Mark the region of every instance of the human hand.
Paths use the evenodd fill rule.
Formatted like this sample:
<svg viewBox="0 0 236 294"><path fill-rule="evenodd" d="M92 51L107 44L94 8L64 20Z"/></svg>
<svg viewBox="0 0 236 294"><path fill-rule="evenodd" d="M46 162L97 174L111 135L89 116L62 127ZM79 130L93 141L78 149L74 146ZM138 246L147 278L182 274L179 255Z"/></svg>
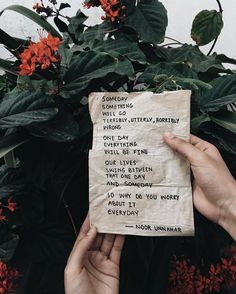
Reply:
<svg viewBox="0 0 236 294"><path fill-rule="evenodd" d="M225 226L225 216L231 205L236 202L236 182L230 173L219 152L215 146L191 134L189 143L167 132L164 135L164 142L175 151L181 154L189 160L194 178L193 187L193 201L196 208L199 212L209 219L223 226L229 231Z"/></svg>
<svg viewBox="0 0 236 294"><path fill-rule="evenodd" d="M119 268L120 258L125 236L106 234L97 234L95 227L90 228L88 215L82 226L78 237L75 243L67 263L65 271L65 294L118 294L119 290Z"/></svg>

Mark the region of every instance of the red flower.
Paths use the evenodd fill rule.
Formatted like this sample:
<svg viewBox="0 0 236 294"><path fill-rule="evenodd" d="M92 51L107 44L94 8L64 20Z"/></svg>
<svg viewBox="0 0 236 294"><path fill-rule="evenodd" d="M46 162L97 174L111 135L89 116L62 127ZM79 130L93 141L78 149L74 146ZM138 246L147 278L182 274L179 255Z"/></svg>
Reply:
<svg viewBox="0 0 236 294"><path fill-rule="evenodd" d="M10 197L7 201L7 205L2 203L1 201L0 204L0 221L6 221L7 219L5 215L3 213L5 209L6 211L6 209L12 212L14 212L17 208L17 203L16 203L12 201L12 197Z"/></svg>
<svg viewBox="0 0 236 294"><path fill-rule="evenodd" d="M6 263L2 262L0 262L0 294L5 294L14 293L16 288L15 282L19 277L19 273L16 269L12 268L9 268Z"/></svg>
<svg viewBox="0 0 236 294"><path fill-rule="evenodd" d="M3 209L1 207L0 210L0 221L5 221L6 220L6 216L1 213L3 213Z"/></svg>
<svg viewBox="0 0 236 294"><path fill-rule="evenodd" d="M208 278L209 282L205 285L205 291L209 291L207 292L210 293L213 291L219 292L220 290L223 279L222 276L222 269L219 263L215 267L213 264L211 264Z"/></svg>
<svg viewBox="0 0 236 294"><path fill-rule="evenodd" d="M175 256L173 263L173 269L170 274L169 279L169 285L168 294L194 294L194 279L196 268L195 266L189 264L189 261L184 259L180 260L177 260Z"/></svg>
<svg viewBox="0 0 236 294"><path fill-rule="evenodd" d="M125 15L124 10L125 12L126 7L119 2L119 0L92 0L88 1L85 1L84 4L85 7L88 8L96 6L101 6L105 13L105 16L100 17L104 20L105 20L109 21L113 23L121 21L124 19Z"/></svg>
<svg viewBox="0 0 236 294"><path fill-rule="evenodd" d="M27 48L20 54L21 62L22 62L20 66L20 75L26 75L31 76L36 69L37 66L39 66L44 70L50 67L51 65L60 61L60 57L58 53L58 49L60 44L62 44L62 43L59 38L55 37L54 37L50 34L48 34L48 36L40 39L40 41L36 43L31 43L28 48Z"/></svg>
<svg viewBox="0 0 236 294"><path fill-rule="evenodd" d="M223 273L222 271L222 276L226 284L227 288L232 288L235 282L236 278L236 265L233 259L233 258L228 259L224 258L221 258L222 263L222 267Z"/></svg>
<svg viewBox="0 0 236 294"><path fill-rule="evenodd" d="M175 255L172 262L172 269L169 276L168 294L206 294L214 292L220 292L223 286L229 289L233 288L236 281L236 246L234 245L229 249L225 250L226 257L221 257L221 262L214 265L212 264L210 265L209 272L204 275L201 271L191 264L189 259L183 259L178 260Z"/></svg>
<svg viewBox="0 0 236 294"><path fill-rule="evenodd" d="M12 197L11 196L8 200L8 205L5 207L12 212L14 212L17 208L17 203L16 203L12 201Z"/></svg>

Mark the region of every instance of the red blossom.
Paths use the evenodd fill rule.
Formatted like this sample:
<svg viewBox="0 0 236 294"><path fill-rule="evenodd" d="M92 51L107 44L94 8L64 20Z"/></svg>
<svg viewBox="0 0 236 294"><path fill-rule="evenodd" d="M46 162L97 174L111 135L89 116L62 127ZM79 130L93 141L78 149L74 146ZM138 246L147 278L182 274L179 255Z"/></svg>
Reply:
<svg viewBox="0 0 236 294"><path fill-rule="evenodd" d="M0 221L5 221L6 219L6 217L7 216L3 215L3 210L4 209L0 208Z"/></svg>
<svg viewBox="0 0 236 294"><path fill-rule="evenodd" d="M103 19L101 20L106 20L113 23L121 21L125 18L125 13L126 7L119 2L119 0L92 0L84 2L84 6L87 8L89 8L97 6L101 6L101 7L105 13L105 15L101 17Z"/></svg>
<svg viewBox="0 0 236 294"><path fill-rule="evenodd" d="M5 207L12 212L14 212L17 208L17 203L16 203L12 201L12 197L11 196L8 200L8 205Z"/></svg>
<svg viewBox="0 0 236 294"><path fill-rule="evenodd" d="M172 268L169 277L168 294L206 294L214 292L220 292L223 286L229 289L233 288L236 281L236 245L234 244L228 251L224 251L226 256L221 258L221 262L214 264L210 265L208 273L204 274L195 266L191 264L190 260L185 258L177 259L176 256L173 259L172 264Z"/></svg>
<svg viewBox="0 0 236 294"><path fill-rule="evenodd" d="M5 294L14 293L16 288L16 284L15 283L16 281L19 277L19 273L16 269L8 267L6 263L0 261L0 294Z"/></svg>
<svg viewBox="0 0 236 294"><path fill-rule="evenodd" d="M6 221L7 219L5 215L4 210L9 210L10 212L14 212L17 208L17 203L13 202L13 198L12 197L8 198L7 203L8 204L5 204L1 202L0 203L0 221Z"/></svg>
<svg viewBox="0 0 236 294"><path fill-rule="evenodd" d="M60 57L58 51L59 45L63 43L61 41L58 37L54 37L49 33L47 37L41 38L39 42L35 43L31 43L20 55L21 61L22 62L20 66L20 75L26 75L31 76L36 69L37 66L40 66L41 69L44 70L50 67L52 64L57 63L60 61Z"/></svg>

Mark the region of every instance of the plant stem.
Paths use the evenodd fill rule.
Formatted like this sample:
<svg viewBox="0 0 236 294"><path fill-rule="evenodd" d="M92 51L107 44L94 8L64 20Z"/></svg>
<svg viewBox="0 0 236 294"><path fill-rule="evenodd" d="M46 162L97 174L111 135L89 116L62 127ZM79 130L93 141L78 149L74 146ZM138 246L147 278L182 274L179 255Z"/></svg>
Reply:
<svg viewBox="0 0 236 294"><path fill-rule="evenodd" d="M212 45L212 46L207 54L208 57L212 52L215 46L218 39L218 36L214 41ZM219 11L222 15L223 11L223 10L220 0L216 0L217 3L219 7Z"/></svg>
<svg viewBox="0 0 236 294"><path fill-rule="evenodd" d="M77 229L71 213L68 205L65 199L64 198L63 196L62 199L62 200L65 207L70 220L74 231L76 238L78 235L78 231Z"/></svg>
<svg viewBox="0 0 236 294"><path fill-rule="evenodd" d="M184 44L182 43L176 39L166 36L165 35L165 39L167 39L175 42L182 45Z"/></svg>
<svg viewBox="0 0 236 294"><path fill-rule="evenodd" d="M219 7L219 12L222 13L223 13L223 10L220 0L216 0Z"/></svg>
<svg viewBox="0 0 236 294"><path fill-rule="evenodd" d="M177 42L171 42L173 43L168 43L161 46L162 47L164 47L172 45L179 45L181 43Z"/></svg>
<svg viewBox="0 0 236 294"><path fill-rule="evenodd" d="M207 54L208 57L212 52L215 46L218 39L218 36L214 41L212 45L212 46Z"/></svg>

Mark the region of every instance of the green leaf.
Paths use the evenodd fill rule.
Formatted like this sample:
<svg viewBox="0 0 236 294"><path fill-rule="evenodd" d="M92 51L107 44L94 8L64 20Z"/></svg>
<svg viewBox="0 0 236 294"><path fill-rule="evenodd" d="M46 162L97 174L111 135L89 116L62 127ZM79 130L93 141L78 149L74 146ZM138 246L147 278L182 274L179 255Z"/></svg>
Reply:
<svg viewBox="0 0 236 294"><path fill-rule="evenodd" d="M17 48L22 44L14 38L9 35L4 31L1 28L0 31L0 43L4 45L8 48L11 49L15 49Z"/></svg>
<svg viewBox="0 0 236 294"><path fill-rule="evenodd" d="M120 55L126 57L132 61L136 61L140 63L146 63L146 58L144 54L141 50L136 43L128 41L128 40L123 38L121 39L115 39L117 40L110 39L103 41L95 40L89 44L89 47L93 50L99 52L104 52L108 53L113 56L116 57Z"/></svg>
<svg viewBox="0 0 236 294"><path fill-rule="evenodd" d="M131 15L127 16L125 20L124 25L135 29L140 39L146 42L155 43L159 43L163 42L168 21L167 16L167 12L163 4L157 0L144 0L139 2L137 6L135 7L134 11Z"/></svg>
<svg viewBox="0 0 236 294"><path fill-rule="evenodd" d="M16 249L19 242L19 238L18 235L12 234L8 232L3 232L5 233L3 238L1 238L0 251L0 260L4 262L9 262L12 258L14 254ZM2 231L2 228L1 229Z"/></svg>
<svg viewBox="0 0 236 294"><path fill-rule="evenodd" d="M102 40L104 39L105 35L113 31L114 29L114 28L111 23L107 22L104 22L98 25L93 26L86 29L81 37L83 41L88 42L95 39Z"/></svg>
<svg viewBox="0 0 236 294"><path fill-rule="evenodd" d="M210 114L210 117L211 121L224 128L236 134L236 113L230 111L224 110L217 112L213 114Z"/></svg>
<svg viewBox="0 0 236 294"><path fill-rule="evenodd" d="M59 8L59 12L60 11L66 8L70 8L72 6L70 4L66 3L61 3Z"/></svg>
<svg viewBox="0 0 236 294"><path fill-rule="evenodd" d="M9 10L14 11L30 19L40 26L55 37L57 37L61 38L61 36L58 32L58 31L54 29L54 27L50 24L43 18L39 15L31 10L23 6L19 5L12 5L5 8L5 9L0 12L0 17L4 11Z"/></svg>
<svg viewBox="0 0 236 294"><path fill-rule="evenodd" d="M224 54L219 54L218 56L217 54L217 59L218 59L223 63L227 63L236 65L236 59L231 58L227 56Z"/></svg>
<svg viewBox="0 0 236 294"><path fill-rule="evenodd" d="M218 37L223 27L223 24L222 13L218 12L215 10L203 10L196 16L194 20L192 25L191 36L194 41L200 46L205 45L209 43Z"/></svg>
<svg viewBox="0 0 236 294"><path fill-rule="evenodd" d="M210 111L217 110L223 106L231 103L234 102L234 98L236 95L236 74L231 74L233 75L228 75L222 76L213 80L210 84L213 88L210 90L205 90L200 92L196 97L196 101L201 108L207 110L212 110Z"/></svg>
<svg viewBox="0 0 236 294"><path fill-rule="evenodd" d="M199 128L203 123L211 121L210 120L210 118L208 114L204 113L201 115L196 117L191 120L191 129L195 130L199 129Z"/></svg>
<svg viewBox="0 0 236 294"><path fill-rule="evenodd" d="M185 78L189 77L190 78L197 78L197 77L196 73L191 70L188 66L182 63L174 63L160 62L160 63L153 65L147 66L144 72L140 76L138 80L140 82L148 83L151 85L155 85L156 82L159 75L163 75L164 74L168 77L174 76L173 77L173 78L177 77L181 77Z"/></svg>
<svg viewBox="0 0 236 294"><path fill-rule="evenodd" d="M1 58L0 59L0 68L6 72L13 73L11 74L17 75L17 74L14 67L14 62L8 61L10 60L5 60Z"/></svg>
<svg viewBox="0 0 236 294"><path fill-rule="evenodd" d="M67 24L58 17L54 17L54 22L61 33L62 32L66 32L68 31L68 27Z"/></svg>
<svg viewBox="0 0 236 294"><path fill-rule="evenodd" d="M206 89L211 89L212 87L211 85L202 81L198 79L184 78L180 78L178 77L175 79L179 86L184 89L189 89L195 91L199 91L201 88Z"/></svg>
<svg viewBox="0 0 236 294"><path fill-rule="evenodd" d="M33 136L40 137L51 141L62 142L70 142L74 140L79 138L80 132L79 126L78 124L73 117L73 115L67 112L63 111L64 112L61 111L56 117L49 121L41 123L35 123L28 126L27 129Z"/></svg>
<svg viewBox="0 0 236 294"><path fill-rule="evenodd" d="M221 108L233 103L236 103L236 93L232 94L218 98L204 105L204 109L206 109L208 111L217 111Z"/></svg>
<svg viewBox="0 0 236 294"><path fill-rule="evenodd" d="M81 33L83 32L84 28L85 27L83 23L87 20L87 16L79 10L75 16L71 18L68 27L68 31L75 36L75 39L78 40L81 38Z"/></svg>
<svg viewBox="0 0 236 294"><path fill-rule="evenodd" d="M171 54L169 54L169 61L179 62L183 62L185 63L195 71L198 73L204 73L208 71L217 73L221 72L232 73L232 71L228 71L230 70L224 68L220 61L215 53L210 56L206 56L200 51L198 46L194 46L186 44L182 46L177 48L173 48L169 49L169 50Z"/></svg>
<svg viewBox="0 0 236 294"><path fill-rule="evenodd" d="M7 154L14 149L30 140L31 137L28 135L21 133L15 132L17 133L10 134L5 136L0 139L0 158L4 157Z"/></svg>
<svg viewBox="0 0 236 294"><path fill-rule="evenodd" d="M64 77L65 84L61 90L61 94L64 98L69 97L72 95L78 95L82 90L86 89L91 82L95 79L102 78L109 74L109 73L113 73L124 76L132 76L134 71L131 63L126 59L119 60L118 58L115 58L108 54L103 52L97 53L99 52L89 51L87 52L82 52L77 55L73 58L70 66Z"/></svg>
<svg viewBox="0 0 236 294"><path fill-rule="evenodd" d="M32 92L31 90L21 91L14 89L11 93L6 95L7 98L4 99L0 105L0 129L4 129L13 127L24 126L28 125L34 122L46 121L52 118L56 115L58 110L53 106L54 102L51 97L43 93L41 89L38 89Z"/></svg>

